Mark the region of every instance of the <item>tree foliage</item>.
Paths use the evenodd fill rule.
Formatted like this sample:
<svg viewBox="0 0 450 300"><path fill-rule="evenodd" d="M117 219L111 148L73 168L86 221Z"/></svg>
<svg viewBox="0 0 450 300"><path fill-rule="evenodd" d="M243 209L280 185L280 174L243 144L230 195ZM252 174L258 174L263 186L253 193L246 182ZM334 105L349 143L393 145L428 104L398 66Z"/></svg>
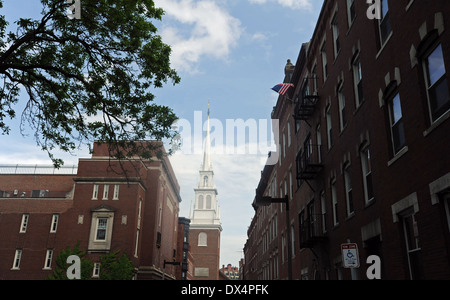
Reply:
<svg viewBox="0 0 450 300"><path fill-rule="evenodd" d="M28 100L21 114L21 131L28 127L33 131L36 143L48 154L57 168L64 162L53 155L55 148L71 153L84 143L89 145L95 140L114 145L111 149L116 157L148 156L149 152L142 148L142 144L133 141L171 139L175 134L170 127L177 117L169 107L154 103L153 88L160 88L169 81L176 85L181 80L170 66L170 47L163 43L153 22L162 18L163 10L154 6L153 0L81 0L81 19L69 19L67 15L69 4L62 0L41 0L42 6L41 19L22 18L16 21L17 31L6 33L7 21L0 13L0 133L9 135L10 129L5 121L17 117L16 109L21 89L26 93ZM0 0L0 10L4 1Z"/></svg>
<svg viewBox="0 0 450 300"><path fill-rule="evenodd" d="M75 255L79 257L81 261L81 266L80 270L81 280L90 280L92 276L93 264L91 260L84 258L86 253L80 250L79 245L80 243L79 240L72 250L69 245L66 249L61 251L55 260L56 267L54 268L53 275L51 275L46 279L51 280L69 280L67 276L67 270L69 266L67 263L67 258L70 256Z"/></svg>
<svg viewBox="0 0 450 300"><path fill-rule="evenodd" d="M120 255L120 251L116 251L108 254L103 255L100 259L100 273L99 280L132 280L134 273L134 265L125 254Z"/></svg>

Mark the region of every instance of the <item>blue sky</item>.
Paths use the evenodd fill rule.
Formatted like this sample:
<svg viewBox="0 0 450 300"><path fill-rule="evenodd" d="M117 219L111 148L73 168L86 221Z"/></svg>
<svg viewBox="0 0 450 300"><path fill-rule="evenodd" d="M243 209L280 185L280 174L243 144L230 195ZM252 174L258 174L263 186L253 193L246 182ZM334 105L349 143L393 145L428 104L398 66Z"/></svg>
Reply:
<svg viewBox="0 0 450 300"><path fill-rule="evenodd" d="M165 9L166 14L157 25L165 43L171 45L173 50L171 61L181 78L181 83L175 86L169 83L161 89L155 90L156 102L171 107L180 118L193 123L195 112L201 111L205 122L208 102L211 101L211 117L224 126L224 136L226 120L270 120L272 109L279 97L270 89L284 79L284 66L289 58L295 64L302 43L310 41L323 1L308 0L155 0L156 5ZM251 206L267 153L224 154L220 152L212 156L212 160L219 197L223 230L222 235L221 264L238 264L246 238L246 232L253 216L253 210ZM46 155L35 145L32 135L24 137L20 134L17 120L11 122L12 131L9 136L1 136L0 164L52 164ZM181 151L170 158L182 190L181 216L188 217L191 201L194 197L194 189L198 182L198 172L202 159L201 155ZM37 17L42 8L38 0L4 0L4 8L0 10L10 22L20 17ZM85 147L74 155L61 154L67 165L77 164L79 158L90 157Z"/></svg>

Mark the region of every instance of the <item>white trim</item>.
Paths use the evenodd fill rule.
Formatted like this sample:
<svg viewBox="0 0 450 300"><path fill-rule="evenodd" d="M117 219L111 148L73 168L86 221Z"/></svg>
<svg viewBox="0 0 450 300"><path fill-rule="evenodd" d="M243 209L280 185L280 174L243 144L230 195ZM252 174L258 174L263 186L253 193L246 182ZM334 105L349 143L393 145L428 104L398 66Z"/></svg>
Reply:
<svg viewBox="0 0 450 300"><path fill-rule="evenodd" d="M415 191L414 193L398 201L391 206L392 210L393 222L395 223L399 222L399 219L398 214L407 209L411 207L413 207L414 211L416 214L419 210L419 206L418 201L417 194Z"/></svg>

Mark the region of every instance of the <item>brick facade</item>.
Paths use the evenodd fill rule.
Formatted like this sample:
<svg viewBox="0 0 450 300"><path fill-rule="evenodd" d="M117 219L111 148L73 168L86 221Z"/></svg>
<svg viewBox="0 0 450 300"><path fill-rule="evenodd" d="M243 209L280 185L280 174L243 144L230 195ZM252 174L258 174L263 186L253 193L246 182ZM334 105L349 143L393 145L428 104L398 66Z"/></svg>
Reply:
<svg viewBox="0 0 450 300"><path fill-rule="evenodd" d="M289 196L290 209L289 222L293 231L292 266L294 279L366 279L366 258L372 254L381 257L381 279L450 279L450 230L449 190L450 186L450 142L448 138L450 110L449 86L450 52L450 7L446 1L383 1L382 20L367 19L368 4L363 1L335 0L325 1L311 41L302 45L296 65L287 64L285 81L296 85L285 98L281 95L271 117L280 121L280 152L280 162L265 169L261 180L266 186L264 194L275 198ZM244 275L246 279L286 279L288 267L285 209L283 204L273 204L269 207L255 207L255 216L249 229L245 252L246 263ZM344 268L340 246L347 242L358 243L361 267L353 270Z"/></svg>
<svg viewBox="0 0 450 300"><path fill-rule="evenodd" d="M97 262L101 254L111 251L120 250L128 256L135 265L136 279L158 279L162 277L163 260L172 261L177 251L178 219L180 196L178 183L168 159L156 159L151 162L125 161L119 162L107 156L106 146L95 143L93 158L79 160L77 173L72 175L47 174L48 170L38 166L32 173L16 174L5 168L0 176L0 191L4 192L0 200L0 279L43 279L52 273L57 255L68 246L72 247L80 240L80 248L88 253L88 257ZM175 278L175 266L167 266L165 278ZM53 250L50 265L44 268L47 250ZM25 232L20 232L23 214L28 215ZM18 249L22 252L20 262L16 266L14 261ZM53 215L57 215L56 230L52 230ZM101 236L99 228L103 225L106 227L105 236ZM123 172L116 172L122 167L129 172L126 177ZM43 191L39 198L33 190Z"/></svg>

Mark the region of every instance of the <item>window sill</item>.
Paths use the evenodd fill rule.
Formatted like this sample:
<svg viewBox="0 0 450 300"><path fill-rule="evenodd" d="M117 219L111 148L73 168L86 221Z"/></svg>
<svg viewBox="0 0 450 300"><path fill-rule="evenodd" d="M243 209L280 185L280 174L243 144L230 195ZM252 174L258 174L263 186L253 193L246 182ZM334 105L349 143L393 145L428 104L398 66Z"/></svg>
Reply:
<svg viewBox="0 0 450 300"><path fill-rule="evenodd" d="M370 199L371 200L366 201L364 207L365 209L370 207L371 206L375 203L375 199L374 197Z"/></svg>
<svg viewBox="0 0 450 300"><path fill-rule="evenodd" d="M355 216L355 212L354 211L352 212L351 213L347 215L346 220L347 221L351 219Z"/></svg>
<svg viewBox="0 0 450 300"><path fill-rule="evenodd" d="M393 164L404 155L408 152L409 149L408 146L405 146L387 163L388 168L389 167Z"/></svg>
<svg viewBox="0 0 450 300"><path fill-rule="evenodd" d="M393 33L392 29L391 32L378 52L376 56L376 60L377 60L383 51L390 40L393 34Z"/></svg>
<svg viewBox="0 0 450 300"><path fill-rule="evenodd" d="M436 120L428 129L423 132L424 137L428 136L431 132L443 123L448 119L450 118L450 110L449 110Z"/></svg>

